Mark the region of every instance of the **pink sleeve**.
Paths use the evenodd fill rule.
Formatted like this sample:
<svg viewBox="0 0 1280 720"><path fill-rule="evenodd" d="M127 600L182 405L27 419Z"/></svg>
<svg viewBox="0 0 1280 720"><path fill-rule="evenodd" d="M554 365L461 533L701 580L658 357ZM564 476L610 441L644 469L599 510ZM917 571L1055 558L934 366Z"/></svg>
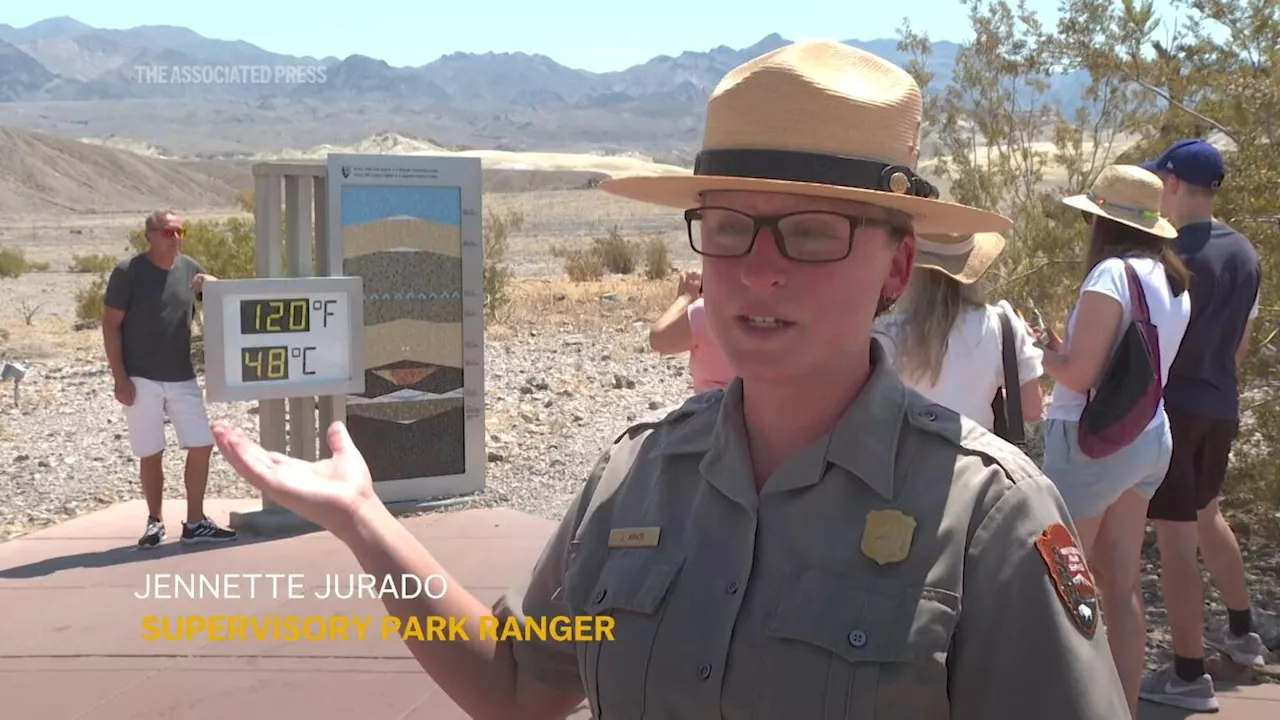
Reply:
<svg viewBox="0 0 1280 720"><path fill-rule="evenodd" d="M697 347L703 344L707 331L704 303L703 299L699 298L687 307L686 312L690 327L692 342L693 346Z"/></svg>

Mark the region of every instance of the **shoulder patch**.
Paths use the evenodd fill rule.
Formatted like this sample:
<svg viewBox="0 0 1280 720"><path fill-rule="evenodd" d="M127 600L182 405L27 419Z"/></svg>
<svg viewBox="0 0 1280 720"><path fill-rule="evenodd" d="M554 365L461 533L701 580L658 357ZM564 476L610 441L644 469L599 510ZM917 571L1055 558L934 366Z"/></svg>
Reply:
<svg viewBox="0 0 1280 720"><path fill-rule="evenodd" d="M1048 526L1035 541L1036 547L1047 568L1049 578L1062 605L1073 625L1085 638L1092 639L1095 635L1100 621L1098 594L1094 580L1083 553L1067 527L1061 523L1055 523Z"/></svg>

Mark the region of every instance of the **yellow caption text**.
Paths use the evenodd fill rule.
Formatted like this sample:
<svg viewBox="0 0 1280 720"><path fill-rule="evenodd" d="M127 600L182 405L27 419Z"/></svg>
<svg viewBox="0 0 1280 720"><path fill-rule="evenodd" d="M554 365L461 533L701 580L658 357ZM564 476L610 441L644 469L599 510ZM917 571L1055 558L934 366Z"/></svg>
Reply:
<svg viewBox="0 0 1280 720"><path fill-rule="evenodd" d="M503 620L490 615L477 618L435 616L422 617L412 616L405 621L393 616L352 615L296 615L192 614L184 615L146 616L142 618L142 638L148 641L307 641L311 642L373 639L433 641L469 641L473 636L483 640L506 641L554 641L589 642L613 640L613 618L605 616L558 616L518 619L510 616Z"/></svg>

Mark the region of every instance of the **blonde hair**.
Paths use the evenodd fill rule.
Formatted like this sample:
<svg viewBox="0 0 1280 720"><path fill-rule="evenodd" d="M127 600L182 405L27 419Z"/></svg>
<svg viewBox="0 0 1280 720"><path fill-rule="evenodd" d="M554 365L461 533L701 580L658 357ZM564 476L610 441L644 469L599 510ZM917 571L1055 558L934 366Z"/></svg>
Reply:
<svg viewBox="0 0 1280 720"><path fill-rule="evenodd" d="M963 284L943 273L929 268L917 267L897 307L898 323L895 341L897 348L895 364L902 378L917 381L925 377L930 384L937 382L946 352L950 333L962 310L986 306L986 294L979 283Z"/></svg>

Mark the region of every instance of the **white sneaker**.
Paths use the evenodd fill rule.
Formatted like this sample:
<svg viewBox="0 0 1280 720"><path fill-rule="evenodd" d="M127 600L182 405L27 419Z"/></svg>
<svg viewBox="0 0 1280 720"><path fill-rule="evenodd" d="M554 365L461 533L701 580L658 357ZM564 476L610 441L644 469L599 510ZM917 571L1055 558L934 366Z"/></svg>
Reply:
<svg viewBox="0 0 1280 720"><path fill-rule="evenodd" d="M1266 650L1261 638L1257 633L1251 632L1239 637L1233 636L1226 629L1219 633L1207 634L1204 639L1206 646L1224 653L1234 662L1243 666L1261 667L1265 664L1264 657Z"/></svg>

